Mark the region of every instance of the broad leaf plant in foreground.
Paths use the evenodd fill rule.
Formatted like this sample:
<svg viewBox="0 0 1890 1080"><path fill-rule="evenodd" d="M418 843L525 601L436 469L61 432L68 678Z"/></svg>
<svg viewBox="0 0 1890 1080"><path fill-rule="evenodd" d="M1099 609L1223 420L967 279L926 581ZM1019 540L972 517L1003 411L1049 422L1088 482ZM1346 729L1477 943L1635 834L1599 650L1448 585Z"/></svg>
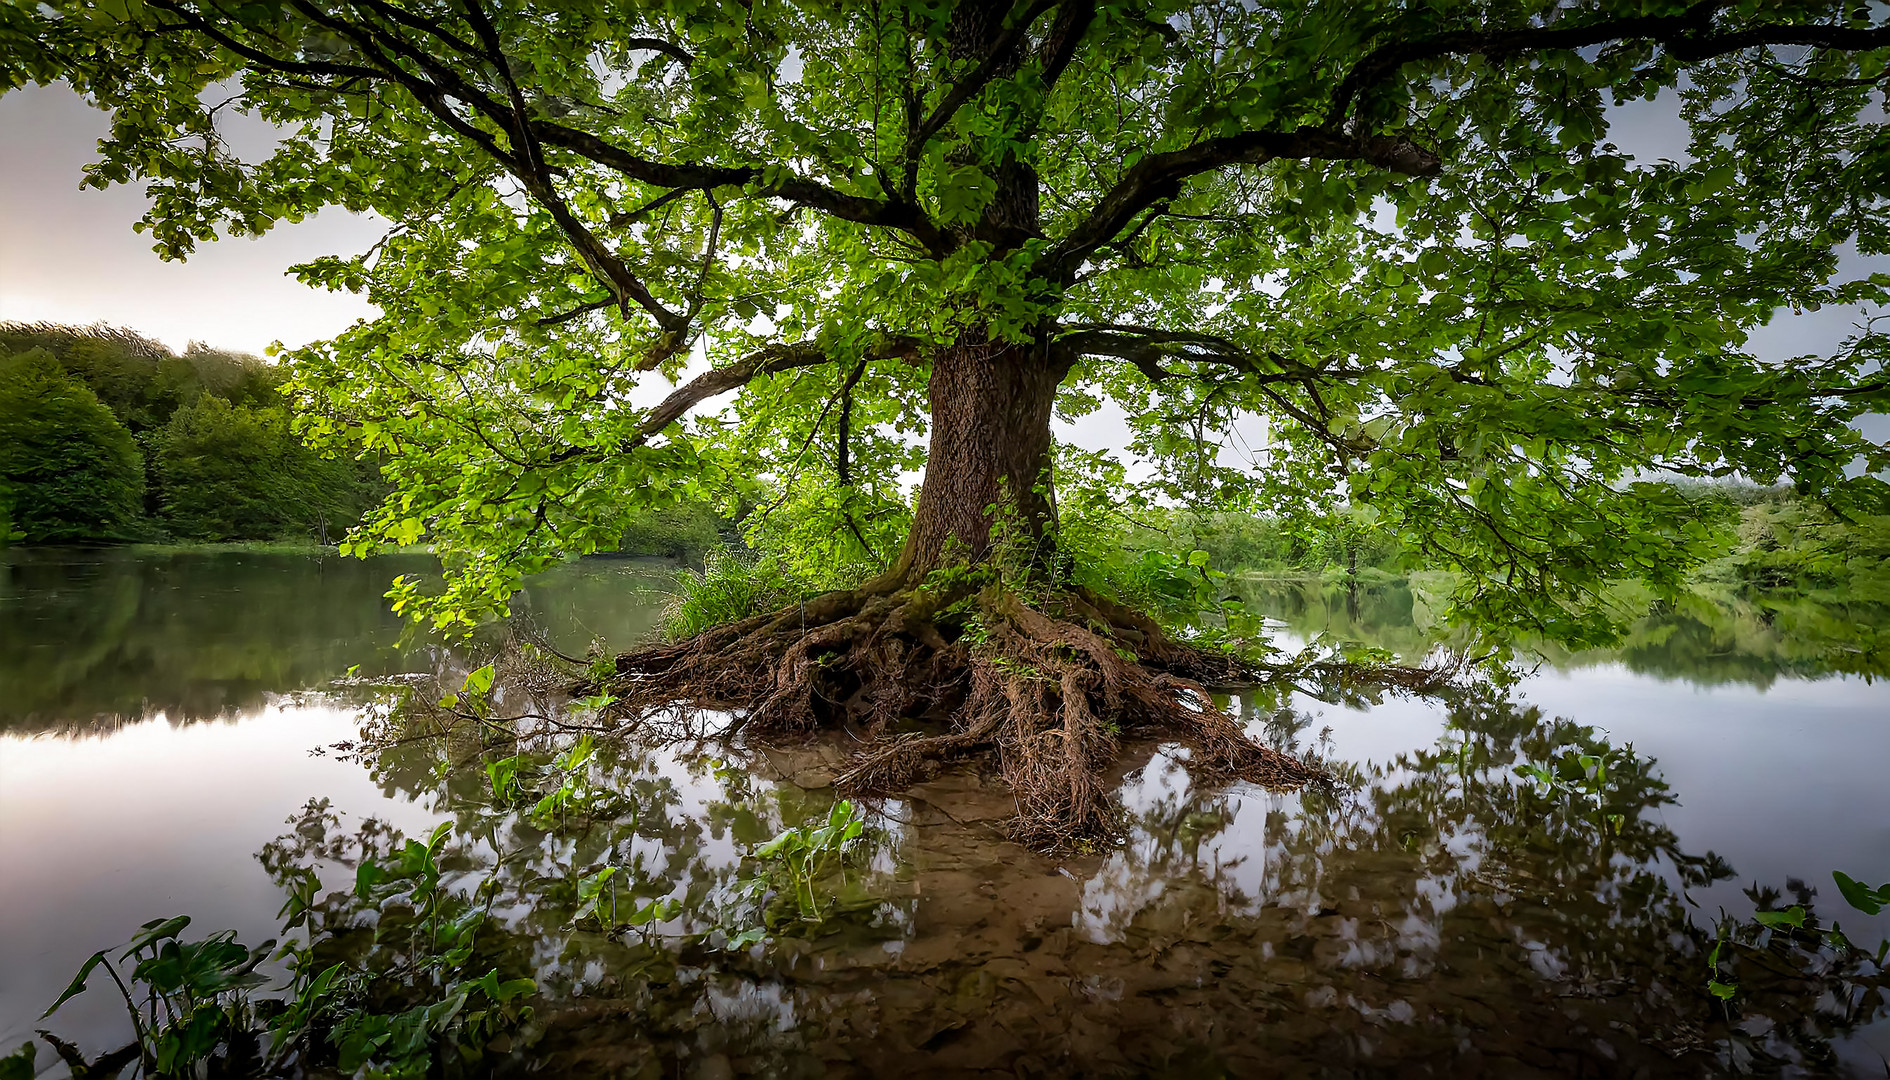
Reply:
<svg viewBox="0 0 1890 1080"><path fill-rule="evenodd" d="M731 708L752 733L805 729L851 716L884 737L846 779L861 789L901 784L950 757L992 752L1019 795L1021 829L1065 836L1107 826L1099 775L1124 729L1183 738L1204 771L1291 783L1310 771L1248 740L1200 688L1240 677L1240 661L1176 640L1148 617L1080 582L1058 548L1053 420L1114 404L1171 498L1286 513L1341 501L1370 508L1430 563L1455 572L1457 617L1580 643L1609 637L1602 586L1626 578L1674 589L1705 541L1659 474L1785 479L1841 510L1880 501L1886 453L1848 423L1887 402L1881 339L1864 328L1834 354L1760 363L1746 336L1780 310L1881 302L1890 278L1840 279L1839 254L1885 252L1890 146L1883 110L1890 27L1880 7L1818 0L997 0L618 0L7 0L0 4L0 88L63 78L113 118L87 184L145 183L154 201L144 224L166 258L338 205L391 223L372 251L295 267L305 282L366 293L383 314L290 357L310 438L383 459L393 492L350 539L351 550L430 541L446 566L441 590L397 587L396 601L447 629L500 613L523 575L570 554L610 547L633 515L683 499L789 498L800 527L870 570L842 589L619 659L613 689L627 709L676 702ZM1626 156L1608 140L1622 107L1678 113L1691 136L1660 161ZM281 139L264 159L240 160L218 132L231 112L276 124ZM1217 450L1235 421L1265 427L1251 468L1232 468ZM948 720L926 737L890 738L900 717ZM915 504L900 495L901 475L924 468Z"/></svg>

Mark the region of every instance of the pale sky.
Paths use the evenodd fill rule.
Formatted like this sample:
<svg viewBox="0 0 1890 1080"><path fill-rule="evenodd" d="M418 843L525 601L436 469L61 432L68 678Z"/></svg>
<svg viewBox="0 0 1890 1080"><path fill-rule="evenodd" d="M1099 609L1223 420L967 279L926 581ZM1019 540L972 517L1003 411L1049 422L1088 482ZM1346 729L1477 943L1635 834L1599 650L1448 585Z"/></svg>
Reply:
<svg viewBox="0 0 1890 1080"><path fill-rule="evenodd" d="M261 354L275 340L292 348L336 334L356 320L376 312L362 297L307 288L284 274L288 266L325 254L358 254L380 237L383 228L373 220L332 208L298 225L283 225L261 239L231 239L201 246L187 263L167 263L152 252L150 238L131 229L148 205L141 186L117 186L103 191L79 188L83 166L96 158L96 143L108 131L105 114L86 105L74 91L61 86L27 88L0 96L0 320L46 321L83 325L98 321L131 328L181 351L192 338L222 348Z"/></svg>

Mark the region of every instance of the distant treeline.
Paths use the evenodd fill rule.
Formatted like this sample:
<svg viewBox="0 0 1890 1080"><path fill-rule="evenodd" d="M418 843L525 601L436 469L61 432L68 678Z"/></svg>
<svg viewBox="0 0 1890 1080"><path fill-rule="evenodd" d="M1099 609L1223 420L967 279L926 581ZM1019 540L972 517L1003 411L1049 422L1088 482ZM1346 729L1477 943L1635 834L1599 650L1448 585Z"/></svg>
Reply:
<svg viewBox="0 0 1890 1080"><path fill-rule="evenodd" d="M1861 624L1890 625L1890 514L1865 515L1842 519L1820 503L1799 498L1789 488L1722 482L1681 482L1673 487L1711 530L1720 554L1696 571L1693 582L1769 611L1782 611L1787 604L1808 603L1825 609L1842 608ZM1298 577L1315 575L1370 584L1444 568L1409 562L1399 537L1374 520L1369 510L1346 509L1301 519L1262 514L1204 513L1148 508L1131 516L1093 514L1092 530L1106 542L1086 544L1085 559L1122 565L1111 578L1131 581L1146 567L1162 570L1150 552L1183 553L1196 549L1207 552L1211 565L1227 572Z"/></svg>
<svg viewBox="0 0 1890 1080"><path fill-rule="evenodd" d="M191 344L181 355L129 329L0 322L0 545L116 542L337 541L386 491L375 463L324 457L303 445L292 429L287 402L278 390L289 373L257 357ZM697 559L733 531L708 505L689 504L651 512L628 527L618 553Z"/></svg>
<svg viewBox="0 0 1890 1080"><path fill-rule="evenodd" d="M296 438L279 387L286 373L256 357L216 350L194 343L181 355L134 332L97 325L86 327L0 322L0 542L241 541L296 539L331 542L381 494L378 470L370 463L322 457Z"/></svg>

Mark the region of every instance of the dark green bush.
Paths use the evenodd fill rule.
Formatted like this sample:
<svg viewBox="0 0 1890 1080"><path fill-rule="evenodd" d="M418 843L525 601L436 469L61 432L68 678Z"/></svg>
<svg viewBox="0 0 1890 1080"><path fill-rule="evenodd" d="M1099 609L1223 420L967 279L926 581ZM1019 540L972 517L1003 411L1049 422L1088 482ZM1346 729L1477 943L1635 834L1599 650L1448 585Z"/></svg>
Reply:
<svg viewBox="0 0 1890 1080"><path fill-rule="evenodd" d="M300 535L326 540L339 534L359 516L369 497L362 479L349 462L321 458L293 435L285 406L233 405L218 397L206 395L174 412L169 422L152 437L153 471L163 523L177 537L196 540L261 540Z"/></svg>
<svg viewBox="0 0 1890 1080"><path fill-rule="evenodd" d="M11 528L25 541L37 543L130 538L137 534L145 482L142 458L131 434L89 388L66 373L49 353L37 349L0 360L0 503L5 505Z"/></svg>
<svg viewBox="0 0 1890 1080"><path fill-rule="evenodd" d="M90 388L135 435L161 428L176 410L208 394L238 404L270 406L280 403L276 390L284 373L253 356L221 351L193 342L180 357L161 344L131 331L98 324L88 327L0 322L0 355L39 349L51 355L65 371Z"/></svg>

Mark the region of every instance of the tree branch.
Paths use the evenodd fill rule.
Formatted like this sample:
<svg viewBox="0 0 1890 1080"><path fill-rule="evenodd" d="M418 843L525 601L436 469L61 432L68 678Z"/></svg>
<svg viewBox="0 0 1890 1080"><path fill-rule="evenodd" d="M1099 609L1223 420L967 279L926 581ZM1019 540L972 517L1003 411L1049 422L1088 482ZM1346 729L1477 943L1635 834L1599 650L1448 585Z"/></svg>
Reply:
<svg viewBox="0 0 1890 1080"><path fill-rule="evenodd" d="M728 365L705 372L673 391L646 416L635 432L610 452L627 453L643 445L703 401L743 386L761 376L802 368L815 367L832 362L837 358L812 344L771 345L750 353ZM860 353L861 364L871 360L917 356L919 342L901 337L888 338L881 347ZM552 456L553 464L600 452L597 447L572 447Z"/></svg>
<svg viewBox="0 0 1890 1080"><path fill-rule="evenodd" d="M622 450L627 451L636 448L680 418L691 408L702 401L740 387L760 376L793 369L817 366L830 362L833 358L824 351L810 344L769 346L751 353L723 368L711 369L675 390L647 416L634 435L622 445Z"/></svg>
<svg viewBox="0 0 1890 1080"><path fill-rule="evenodd" d="M1173 360L1209 363L1230 367L1256 379L1258 384L1289 383L1309 384L1318 380L1343 380L1359 378L1372 373L1369 369L1309 366L1277 352L1258 354L1223 336L1131 325L1086 324L1064 324L1066 333L1056 339L1055 346L1076 354L1111 356L1129 361L1154 383L1182 374L1161 367L1162 360Z"/></svg>
<svg viewBox="0 0 1890 1080"><path fill-rule="evenodd" d="M1712 33L1713 14L1730 4L1730 0L1703 0L1677 15L1614 18L1579 26L1550 26L1503 30L1465 30L1381 46L1354 65L1337 90L1325 126L1337 130L1361 93L1393 76L1404 64L1447 56L1475 54L1496 57L1528 52L1576 49L1628 39L1655 40L1681 61L1696 62L1754 47L1770 45L1801 45L1855 51L1890 46L1890 27L1865 28L1811 24L1774 23Z"/></svg>
<svg viewBox="0 0 1890 1080"><path fill-rule="evenodd" d="M544 144L563 148L638 181L662 188L707 190L725 186L744 186L764 179L767 171L758 166L724 166L661 162L636 155L590 133L545 120L534 120L530 128ZM764 197L777 197L839 219L906 232L935 253L947 252L953 245L949 236L928 218L918 206L904 200L879 200L840 193L818 182L790 175L756 187L755 193Z"/></svg>
<svg viewBox="0 0 1890 1080"><path fill-rule="evenodd" d="M1209 139L1184 149L1146 155L1129 168L1117 183L1100 198L1083 221L1044 256L1041 266L1053 280L1069 281L1085 258L1114 239L1131 220L1153 203L1177 197L1185 179L1233 164L1259 164L1282 158L1362 161L1408 175L1434 175L1442 161L1431 151L1407 140L1388 136L1353 137L1318 128L1301 128L1290 131L1246 132Z"/></svg>
<svg viewBox="0 0 1890 1080"><path fill-rule="evenodd" d="M1034 0L1020 17L1006 26L974 69L953 85L928 116L910 133L905 150L906 174L905 191L913 191L919 159L926 143L948 124L956 113L994 78L1002 66L1012 59L1012 54L1037 18L1056 4L1059 0Z"/></svg>
<svg viewBox="0 0 1890 1080"><path fill-rule="evenodd" d="M1868 27L1773 23L1714 32L1713 17L1731 0L1702 0L1678 15L1617 17L1582 25L1456 31L1380 46L1355 64L1340 83L1323 124L1286 131L1255 131L1209 139L1188 148L1143 157L1101 198L1080 225L1047 255L1044 267L1055 280L1070 281L1083 260L1110 241L1148 205L1179 193L1181 183L1195 175L1235 164L1258 164L1277 159L1355 160L1412 176L1432 175L1442 164L1431 150L1400 137L1347 133L1348 117L1359 98L1372 87L1393 77L1404 64L1447 56L1476 54L1497 57L1529 52L1576 49L1630 39L1654 40L1682 61L1695 62L1761 46L1798 45L1853 51L1890 47L1890 26Z"/></svg>
<svg viewBox="0 0 1890 1080"><path fill-rule="evenodd" d="M1056 18L1039 51L1043 80L1046 87L1054 86L1073 58L1077 47L1093 22L1095 14L1095 0L1063 0Z"/></svg>
<svg viewBox="0 0 1890 1080"><path fill-rule="evenodd" d="M694 55L682 47L663 39L651 37L632 37L621 40L618 44L623 48L634 51L654 51L677 60L686 68L692 67L696 61Z"/></svg>

